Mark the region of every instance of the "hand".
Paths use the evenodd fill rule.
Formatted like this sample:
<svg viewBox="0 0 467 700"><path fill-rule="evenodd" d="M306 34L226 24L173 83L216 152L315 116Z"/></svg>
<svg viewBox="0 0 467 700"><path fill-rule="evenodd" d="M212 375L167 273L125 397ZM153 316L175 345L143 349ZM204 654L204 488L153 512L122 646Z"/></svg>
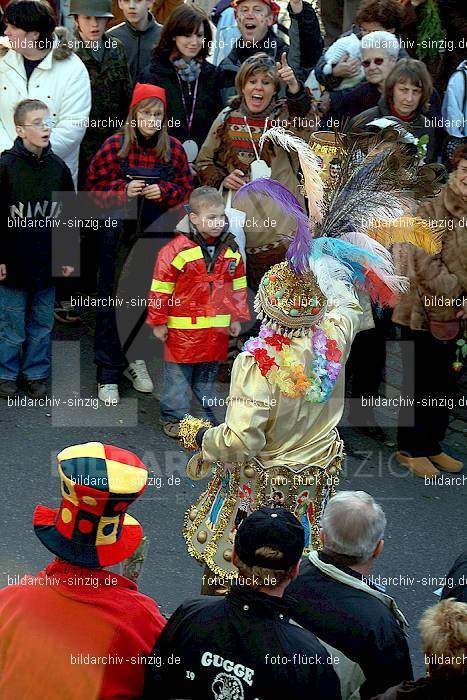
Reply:
<svg viewBox="0 0 467 700"><path fill-rule="evenodd" d="M237 190L244 185L247 181L247 177L240 169L236 169L223 179L223 187L232 190Z"/></svg>
<svg viewBox="0 0 467 700"><path fill-rule="evenodd" d="M229 335L232 337L238 337L241 331L241 326L240 322L236 321L232 321L230 325L229 330Z"/></svg>
<svg viewBox="0 0 467 700"><path fill-rule="evenodd" d="M161 199L161 191L159 185L154 184L146 186L143 190L142 195L146 198L152 200L157 200Z"/></svg>
<svg viewBox="0 0 467 700"><path fill-rule="evenodd" d="M326 114L330 109L331 105L331 100L330 93L326 91L324 91L321 96L320 100L318 101L317 106L318 111L322 114Z"/></svg>
<svg viewBox="0 0 467 700"><path fill-rule="evenodd" d="M343 58L333 67L332 74L335 77L344 78L348 78L357 76L360 70L361 62L359 59L350 59L346 53Z"/></svg>
<svg viewBox="0 0 467 700"><path fill-rule="evenodd" d="M280 63L276 63L276 65L279 77L285 84L288 90L291 94L295 94L299 92L300 87L292 68L288 65L286 53L285 52L281 54L281 59Z"/></svg>
<svg viewBox="0 0 467 700"><path fill-rule="evenodd" d="M290 0L290 4L291 8L293 14L298 14L302 12L303 8L303 4L302 0Z"/></svg>
<svg viewBox="0 0 467 700"><path fill-rule="evenodd" d="M153 333L156 338L162 342L166 342L168 335L168 330L167 325L163 324L164 325L157 325L153 327Z"/></svg>
<svg viewBox="0 0 467 700"><path fill-rule="evenodd" d="M467 298L463 298L463 305L462 309L457 312L456 317L457 318L461 320L467 320Z"/></svg>
<svg viewBox="0 0 467 700"><path fill-rule="evenodd" d="M62 269L62 274L64 277L68 277L72 275L74 271L74 267L72 266L62 266L61 271Z"/></svg>
<svg viewBox="0 0 467 700"><path fill-rule="evenodd" d="M0 281L2 281L6 278L7 274L7 269L5 264L0 264Z"/></svg>
<svg viewBox="0 0 467 700"><path fill-rule="evenodd" d="M132 180L127 186L126 191L127 197L131 199L136 197L140 195L146 186L145 182L142 180Z"/></svg>

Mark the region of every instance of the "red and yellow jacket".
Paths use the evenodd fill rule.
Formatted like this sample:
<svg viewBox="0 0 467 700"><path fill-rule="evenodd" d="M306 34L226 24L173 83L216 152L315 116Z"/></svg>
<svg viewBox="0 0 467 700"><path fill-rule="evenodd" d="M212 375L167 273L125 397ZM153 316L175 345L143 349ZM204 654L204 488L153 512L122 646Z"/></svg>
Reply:
<svg viewBox="0 0 467 700"><path fill-rule="evenodd" d="M181 233L159 251L155 266L148 305L148 325L168 325L168 336L165 346L164 360L179 363L197 363L227 360L229 328L232 321L245 321L250 319L247 303L246 280L244 265L233 235L227 231L218 245L212 258L202 244L188 234Z"/></svg>

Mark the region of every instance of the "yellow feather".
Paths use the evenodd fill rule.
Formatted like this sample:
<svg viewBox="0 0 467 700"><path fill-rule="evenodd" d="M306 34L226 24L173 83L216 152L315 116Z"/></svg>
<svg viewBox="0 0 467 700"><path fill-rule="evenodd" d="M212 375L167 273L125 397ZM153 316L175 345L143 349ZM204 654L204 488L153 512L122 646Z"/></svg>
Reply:
<svg viewBox="0 0 467 700"><path fill-rule="evenodd" d="M432 255L439 253L441 250L443 237L446 231L445 228L438 227L419 217L413 217L403 216L388 222L383 220L376 225L368 229L367 234L372 238L387 248L396 243L410 243L424 250L427 254Z"/></svg>

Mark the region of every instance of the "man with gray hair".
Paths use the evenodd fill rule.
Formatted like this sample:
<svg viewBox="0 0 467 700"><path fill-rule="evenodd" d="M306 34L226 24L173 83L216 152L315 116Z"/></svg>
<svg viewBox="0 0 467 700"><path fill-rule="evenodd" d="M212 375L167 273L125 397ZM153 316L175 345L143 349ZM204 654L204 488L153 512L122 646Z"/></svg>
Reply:
<svg viewBox="0 0 467 700"><path fill-rule="evenodd" d="M406 636L407 622L393 599L373 584L369 575L373 564L383 551L386 517L381 507L368 493L361 491L340 491L329 502L322 515L320 535L322 550L312 552L302 560L298 577L288 588L284 598L289 607L291 616L300 624L314 633L324 642L340 650L349 658L360 665L366 680L359 690L361 699L370 698L403 680L412 679L413 675Z"/></svg>

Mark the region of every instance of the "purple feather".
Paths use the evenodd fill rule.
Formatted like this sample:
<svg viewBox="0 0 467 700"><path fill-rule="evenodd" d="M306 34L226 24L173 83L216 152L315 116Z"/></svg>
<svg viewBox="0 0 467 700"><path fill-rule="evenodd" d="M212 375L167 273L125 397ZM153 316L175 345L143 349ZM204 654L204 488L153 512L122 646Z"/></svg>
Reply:
<svg viewBox="0 0 467 700"><path fill-rule="evenodd" d="M309 227L308 218L296 197L285 187L280 183L270 178L259 178L241 187L237 192L233 200L234 205L243 202L251 195L263 195L271 198L279 205L284 215L294 217L297 227L296 232L287 252L286 258L292 268L297 274L301 274L309 270L309 261L312 245L312 237Z"/></svg>

